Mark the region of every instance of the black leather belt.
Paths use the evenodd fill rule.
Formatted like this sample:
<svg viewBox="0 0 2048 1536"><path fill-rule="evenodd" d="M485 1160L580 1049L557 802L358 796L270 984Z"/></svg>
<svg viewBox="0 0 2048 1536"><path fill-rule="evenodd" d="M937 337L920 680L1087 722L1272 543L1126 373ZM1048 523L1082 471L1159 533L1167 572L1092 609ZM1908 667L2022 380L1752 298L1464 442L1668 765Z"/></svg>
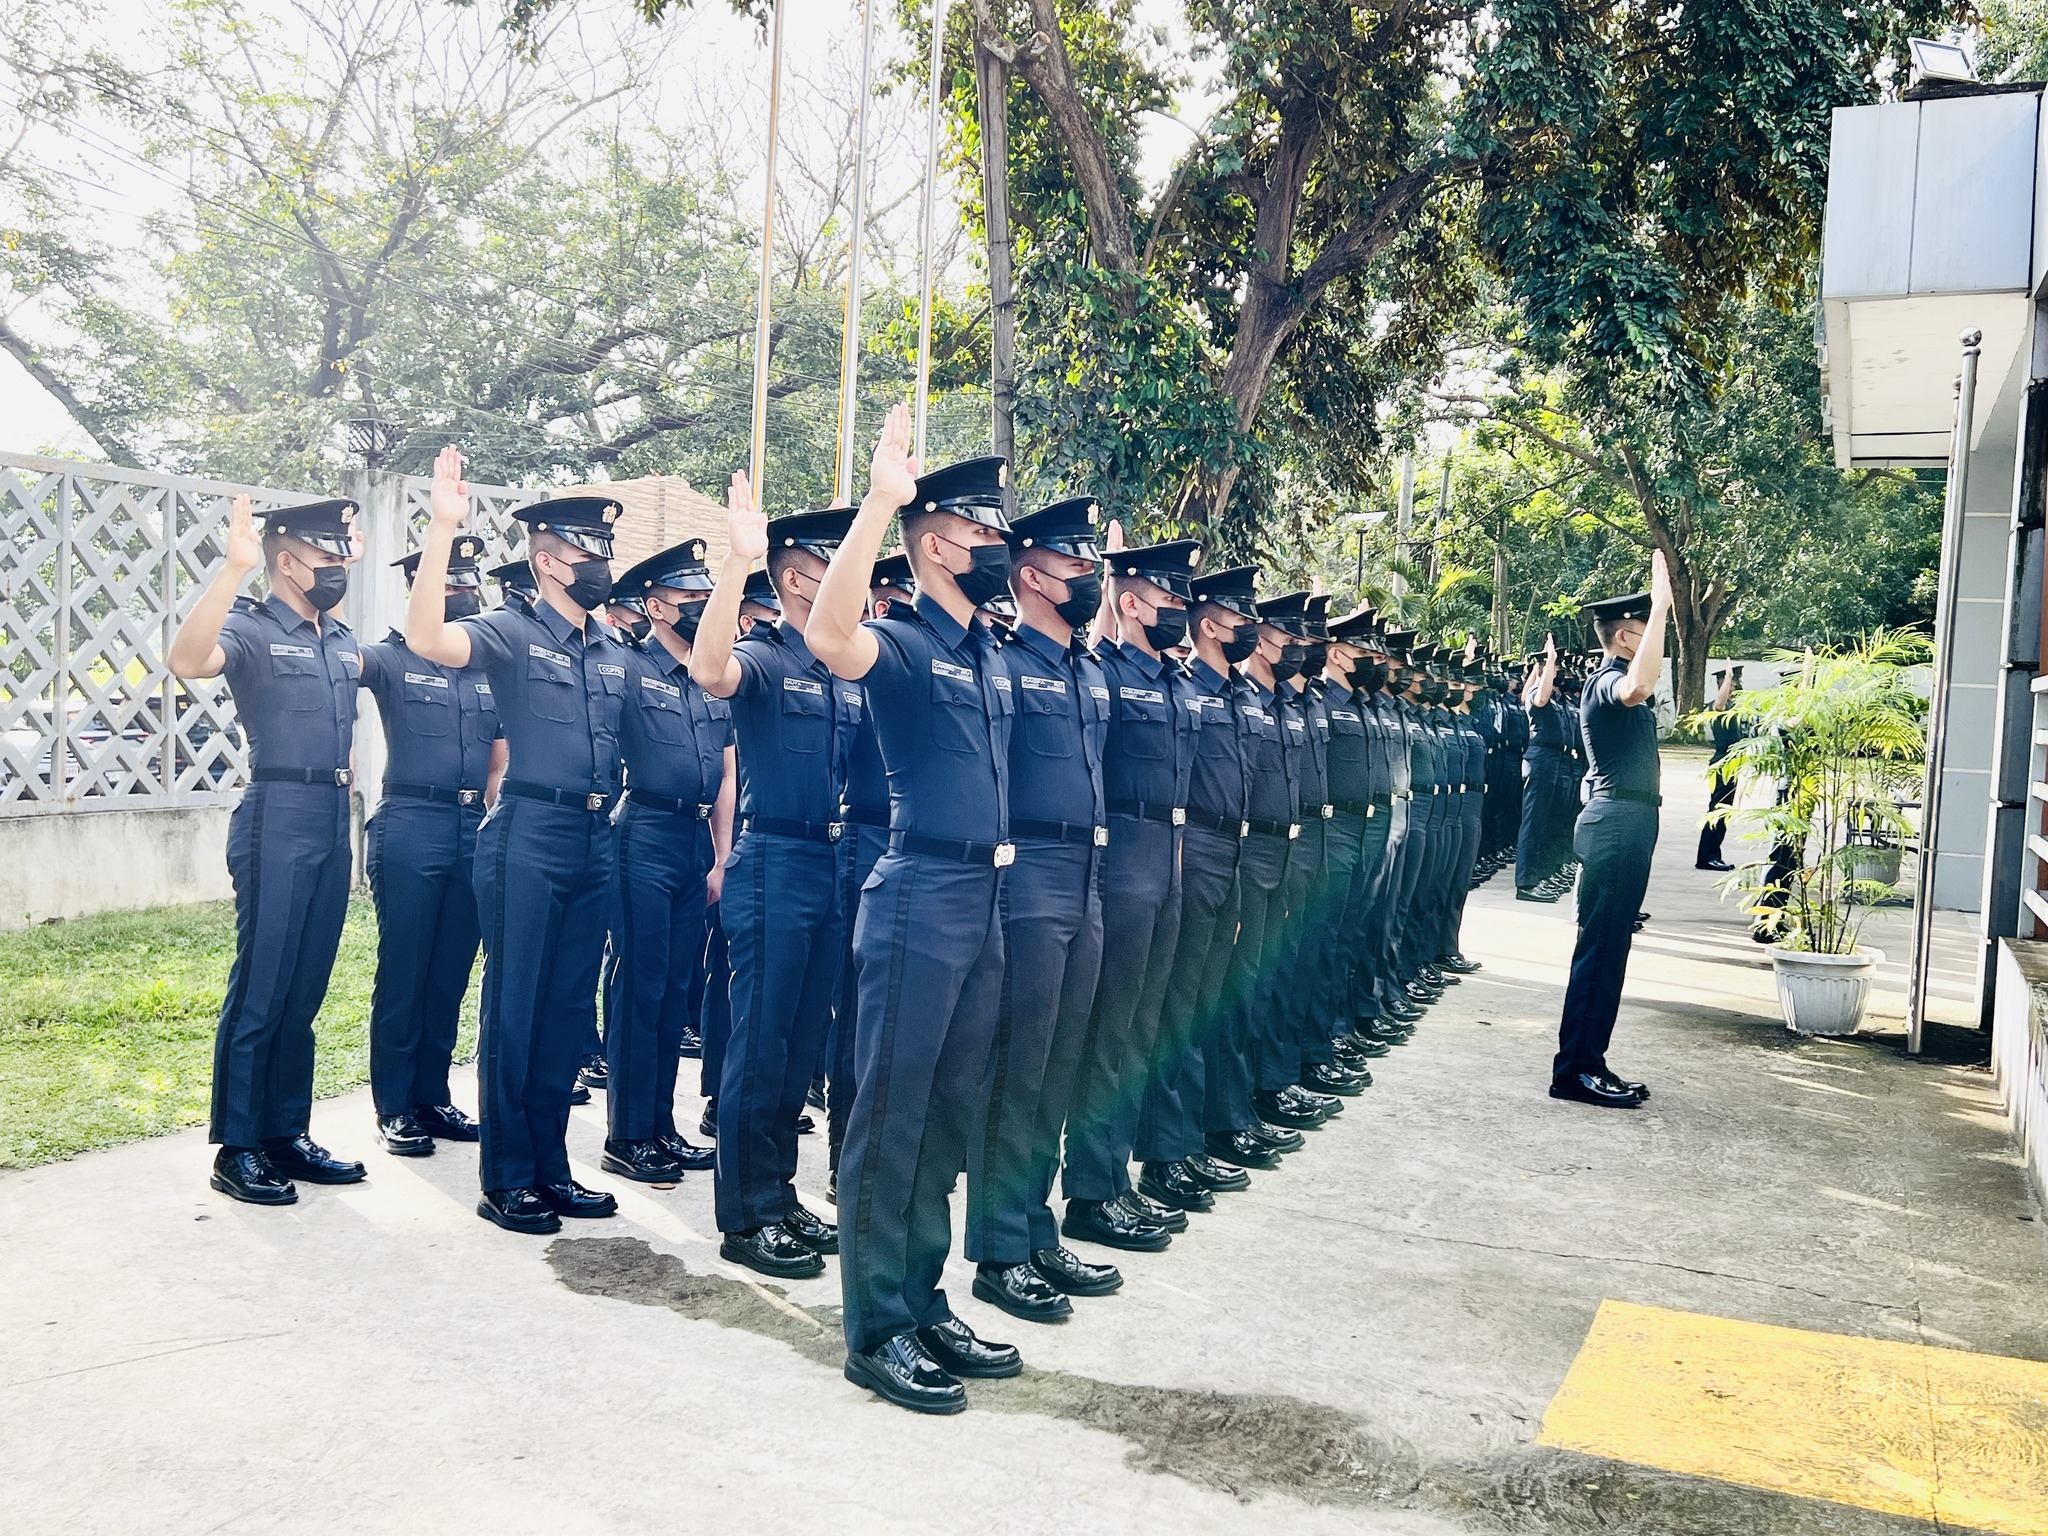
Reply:
<svg viewBox="0 0 2048 1536"><path fill-rule="evenodd" d="M890 823L889 811L886 807L873 810L842 805L840 812L840 821L845 824L887 829Z"/></svg>
<svg viewBox="0 0 2048 1536"><path fill-rule="evenodd" d="M382 792L387 796L422 799L437 803L470 807L481 806L485 792L481 789L458 788L386 781Z"/></svg>
<svg viewBox="0 0 2048 1536"><path fill-rule="evenodd" d="M322 769L304 769L277 767L265 767L252 770L251 782L283 782L337 786L349 786L353 780L352 770L348 768Z"/></svg>
<svg viewBox="0 0 2048 1536"><path fill-rule="evenodd" d="M524 781L505 780L501 785L501 794L566 807L571 807L594 813L603 813L609 810L615 797L613 793L560 789Z"/></svg>
<svg viewBox="0 0 2048 1536"><path fill-rule="evenodd" d="M742 822L742 831L757 831L801 840L824 843L837 843L843 835L845 823L841 821L822 822L768 817L751 817Z"/></svg>
<svg viewBox="0 0 2048 1536"><path fill-rule="evenodd" d="M1109 829L1105 826L1014 818L1010 821L1013 836L1056 841L1082 847L1107 847L1109 840Z"/></svg>
<svg viewBox="0 0 2048 1536"><path fill-rule="evenodd" d="M1652 807L1660 807L1662 802L1661 795L1638 792L1631 792L1608 789L1593 794L1590 799L1608 799L1646 805Z"/></svg>
<svg viewBox="0 0 2048 1536"><path fill-rule="evenodd" d="M1300 834L1300 823L1250 818L1244 824L1248 831L1266 835L1297 839Z"/></svg>
<svg viewBox="0 0 2048 1536"><path fill-rule="evenodd" d="M629 788L626 792L626 797L632 804L674 814L688 814L701 821L709 821L715 808L714 804L655 795L638 788Z"/></svg>
<svg viewBox="0 0 2048 1536"><path fill-rule="evenodd" d="M1238 818L1227 818L1203 811L1189 806L1185 811L1186 824L1207 828L1225 835L1241 838L1247 835L1251 824Z"/></svg>
<svg viewBox="0 0 2048 1536"><path fill-rule="evenodd" d="M1188 818L1188 812L1182 807L1142 801L1111 801L1106 805L1110 815L1142 821L1162 822L1177 826L1184 825Z"/></svg>
<svg viewBox="0 0 2048 1536"><path fill-rule="evenodd" d="M954 862L1003 868L1014 863L1016 855L1015 844L1007 841L994 843L941 839L900 831L892 831L888 840L891 851L948 859Z"/></svg>
<svg viewBox="0 0 2048 1536"><path fill-rule="evenodd" d="M1377 804L1373 799L1363 800L1338 800L1333 803L1335 809L1368 818L1376 814Z"/></svg>

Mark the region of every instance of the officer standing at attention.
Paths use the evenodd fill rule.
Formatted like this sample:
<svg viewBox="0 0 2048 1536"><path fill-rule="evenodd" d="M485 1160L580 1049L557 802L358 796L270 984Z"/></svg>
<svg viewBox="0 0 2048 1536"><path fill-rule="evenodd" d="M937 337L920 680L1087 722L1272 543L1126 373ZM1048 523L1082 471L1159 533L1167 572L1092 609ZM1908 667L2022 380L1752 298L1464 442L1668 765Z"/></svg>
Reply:
<svg viewBox="0 0 2048 1536"><path fill-rule="evenodd" d="M1587 605L1606 660L1584 685L1581 707L1589 763L1588 796L1575 837L1575 850L1584 868L1578 900L1578 929L1560 1027L1560 1046L1553 1068L1550 1096L1611 1107L1635 1107L1648 1097L1646 1085L1617 1078L1607 1067L1605 1054L1616 1019L1635 923L1646 890L1657 833L1661 800L1656 718L1650 702L1661 671L1671 591L1663 553L1653 553L1651 592Z"/></svg>
<svg viewBox="0 0 2048 1536"><path fill-rule="evenodd" d="M1728 713L1741 686L1740 666L1731 666L1716 679L1717 687L1709 708L1713 715L1710 725L1712 750L1710 758L1708 815L1702 827L1696 854L1696 869L1724 873L1734 868L1723 856L1728 824L1726 809L1733 805L1737 791L1737 776L1731 771L1723 771L1721 766L1746 733L1744 725Z"/></svg>
<svg viewBox="0 0 2048 1536"><path fill-rule="evenodd" d="M1016 855L1009 823L1009 737L1013 708L1009 672L977 610L1009 587L1003 459L982 457L916 478L908 409L892 408L873 455L869 490L817 593L806 638L839 678L864 684L889 778L892 818L889 848L865 881L856 926L858 1091L839 1168L846 1378L914 1412L953 1413L967 1406L960 1377L1010 1377L1023 1369L1017 1349L981 1340L953 1314L940 1284L951 1241L949 1193L964 1164L971 1191L983 1176L981 1142L969 1134L987 1097L1005 971L1001 911L1004 878ZM874 562L891 519L898 511L919 597L864 624Z"/></svg>
<svg viewBox="0 0 2048 1536"><path fill-rule="evenodd" d="M538 592L530 562L522 559L496 566L487 574L500 585L502 606L522 605L529 609Z"/></svg>
<svg viewBox="0 0 2048 1536"><path fill-rule="evenodd" d="M1389 684L1397 669L1375 610L1367 608L1338 622L1332 631L1354 655L1351 664L1352 686L1366 734L1372 814L1361 844L1359 882L1354 888L1346 930L1356 934L1344 993L1359 1036L1389 1046L1402 1043L1413 1033L1407 1010L1396 1011L1396 1000L1385 994L1387 913L1406 833L1411 795L1405 737Z"/></svg>
<svg viewBox="0 0 2048 1536"><path fill-rule="evenodd" d="M729 497L729 548L705 611L691 659L691 674L712 697L731 700L738 747L740 832L720 904L731 969L732 1024L717 1095L716 1211L723 1257L773 1276L799 1278L823 1273L823 1256L839 1252L837 1230L804 1207L796 1195L798 1121L824 1046L846 940L837 865L847 756L863 710L859 689L839 686L803 637L819 581L853 518L853 508L798 513L770 520L756 510L748 478L736 472ZM737 622L751 563L763 556L783 616L738 638Z"/></svg>
<svg viewBox="0 0 2048 1536"><path fill-rule="evenodd" d="M609 1134L602 1159L605 1170L639 1182L669 1183L712 1166L715 1154L680 1137L672 1113L683 1027L689 1016L691 979L702 945L707 897L721 883L732 831L735 767L730 705L709 697L688 675L691 648L712 585L703 539L691 539L651 556L622 575L616 591L643 605L649 637L632 655L621 737L627 789L615 821L618 849L610 918L613 971L606 993Z"/></svg>
<svg viewBox="0 0 2048 1536"><path fill-rule="evenodd" d="M1566 800L1577 790L1569 750L1570 738L1555 697L1559 664L1554 635L1548 635L1543 653L1525 682L1522 696L1530 727L1525 756L1522 824L1517 848L1516 888L1518 900L1552 903L1559 897L1549 886L1558 872L1553 862L1559 820L1567 815Z"/></svg>
<svg viewBox="0 0 2048 1536"><path fill-rule="evenodd" d="M1482 842L1489 748L1472 711L1478 682L1467 664L1453 663L1455 682L1448 702L1452 732L1449 744L1462 787L1454 802L1458 823L1454 836L1456 852L1444 888L1442 922L1436 953L1437 968L1451 977L1472 974L1482 967L1463 955L1460 942L1463 918Z"/></svg>
<svg viewBox="0 0 2048 1536"><path fill-rule="evenodd" d="M1057 1322L1072 1313L1067 1294L1104 1295L1122 1282L1114 1267L1087 1264L1060 1245L1060 1232L1113 1246L1151 1249L1165 1246L1166 1232L1119 1206L1070 1206L1063 1227L1051 1214L1049 1198L1102 961L1101 857L1109 839L1101 764L1110 700L1101 667L1075 637L1097 614L1102 595L1097 502L1086 496L1062 501L1014 522L1007 533L1018 618L1013 640L1003 647L1015 712L1009 738L1010 831L1017 857L1003 878L1004 1005L992 1055L993 1089L973 1134L981 1141L980 1178L969 1183L965 1253L977 1266L975 1296L1028 1321Z"/></svg>
<svg viewBox="0 0 2048 1536"><path fill-rule="evenodd" d="M616 1198L581 1186L571 1176L565 1141L572 1089L602 962L616 848L610 820L621 769L619 738L630 654L597 616L611 594L610 550L619 505L604 497L565 497L520 508L539 594L529 609L510 606L448 625L442 596L449 553L470 503L459 450L448 446L435 461L429 526L408 611L405 641L414 654L455 669L481 665L490 680L510 755L499 799L477 835L475 883L486 951L478 1071L482 1130L479 1215L510 1231L537 1234L557 1232L563 1219L613 1216Z"/></svg>
<svg viewBox="0 0 2048 1536"><path fill-rule="evenodd" d="M1076 1092L1068 1118L1062 1188L1070 1209L1125 1204L1152 1221L1172 1212L1212 1210L1213 1194L1178 1162L1165 1161L1141 1174L1137 1205L1129 1174L1141 1107L1151 1075L1180 922L1182 828L1199 717L1179 669L1162 654L1187 636L1192 580L1204 553L1199 541L1181 540L1141 549L1118 550L1114 523L1110 534L1111 623L1095 647L1112 697L1102 765L1111 839L1102 859L1104 961Z"/></svg>
<svg viewBox="0 0 2048 1536"><path fill-rule="evenodd" d="M1385 852L1385 799L1375 800L1373 742L1360 671L1364 653L1355 642L1362 638L1357 614L1330 622L1321 693L1330 731L1327 754L1328 790L1333 812L1326 829L1326 892L1314 927L1319 945L1307 983L1310 1014L1333 1043L1334 1060L1355 1072L1361 1089L1372 1081L1366 1061L1389 1054L1390 1045L1358 1033L1352 1002L1352 983L1373 886Z"/></svg>
<svg viewBox="0 0 2048 1536"><path fill-rule="evenodd" d="M448 1077L460 1016L481 939L472 884L476 832L505 772L506 751L490 682L480 667L453 670L413 655L395 630L385 642L363 646L362 683L375 696L388 750L380 807L366 826L366 869L378 916L378 955L370 1028L370 1074L380 1142L394 1156L426 1156L437 1140L477 1141L477 1124L450 1102ZM444 589L444 617L451 622L480 613L479 537L464 534L453 542ZM421 557L416 550L396 562L412 584Z"/></svg>
<svg viewBox="0 0 2048 1536"><path fill-rule="evenodd" d="M233 501L223 563L176 634L165 658L172 674L186 681L225 675L250 749L250 783L231 818L227 855L235 892L237 947L216 1032L210 1138L219 1148L210 1181L214 1189L248 1203L282 1205L297 1200L293 1179L329 1184L354 1183L366 1176L362 1163L335 1158L308 1136L315 1054L312 1024L325 995L346 914L350 876L348 788L361 660L359 645L347 626L329 615L347 593L347 564L357 555L354 503L338 499L271 511L259 540L248 496ZM261 563L272 594L262 602L238 596L240 586Z"/></svg>

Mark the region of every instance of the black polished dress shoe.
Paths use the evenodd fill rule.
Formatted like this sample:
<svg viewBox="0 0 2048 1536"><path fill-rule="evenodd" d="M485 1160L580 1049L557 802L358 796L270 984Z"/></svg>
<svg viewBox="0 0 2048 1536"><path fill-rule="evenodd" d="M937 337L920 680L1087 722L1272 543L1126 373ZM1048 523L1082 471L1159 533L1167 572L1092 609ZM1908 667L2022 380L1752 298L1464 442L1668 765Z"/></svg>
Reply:
<svg viewBox="0 0 2048 1536"><path fill-rule="evenodd" d="M1023 1369L1021 1353L1015 1346L980 1339L964 1321L949 1317L944 1322L918 1329L916 1338L941 1368L955 1376L974 1379L997 1379L1017 1376Z"/></svg>
<svg viewBox="0 0 2048 1536"><path fill-rule="evenodd" d="M529 1235L547 1235L561 1231L561 1219L557 1212L544 1201L536 1190L528 1188L484 1192L476 1207L478 1215L509 1231Z"/></svg>
<svg viewBox="0 0 2048 1536"><path fill-rule="evenodd" d="M1271 1125L1299 1130L1320 1127L1329 1116L1305 1104L1299 1098L1289 1099L1285 1092L1260 1091L1252 1094L1252 1107L1262 1120Z"/></svg>
<svg viewBox="0 0 2048 1536"><path fill-rule="evenodd" d="M1540 887L1530 888L1518 886L1515 897L1519 901L1546 904L1554 904L1559 898L1557 893Z"/></svg>
<svg viewBox="0 0 2048 1536"><path fill-rule="evenodd" d="M578 1082L573 1084L569 1101L572 1106L586 1105L592 1102L592 1095L588 1088Z"/></svg>
<svg viewBox="0 0 2048 1536"><path fill-rule="evenodd" d="M253 1148L222 1147L216 1156L209 1181L212 1188L242 1202L259 1205L287 1205L296 1202L298 1195L295 1186L271 1165L261 1150Z"/></svg>
<svg viewBox="0 0 2048 1536"><path fill-rule="evenodd" d="M971 1290L975 1297L1023 1320L1045 1323L1058 1323L1072 1315L1071 1302L1029 1261L1008 1265L983 1263L978 1266Z"/></svg>
<svg viewBox="0 0 2048 1536"><path fill-rule="evenodd" d="M1397 995L1389 998L1382 1006L1385 1019L1392 1020L1397 1026L1411 1026L1423 1017L1423 1009L1404 995Z"/></svg>
<svg viewBox="0 0 2048 1536"><path fill-rule="evenodd" d="M1362 1029L1355 1029L1350 1033L1338 1036L1334 1042L1341 1055L1348 1055L1362 1061L1377 1059L1391 1054L1394 1042L1389 1036L1378 1031L1367 1032Z"/></svg>
<svg viewBox="0 0 2048 1536"><path fill-rule="evenodd" d="M1214 1198L1209 1189L1183 1162L1147 1162L1141 1166L1137 1189L1155 1204L1187 1211L1204 1212L1214 1209ZM1235 1170L1237 1179L1249 1181L1241 1172Z"/></svg>
<svg viewBox="0 0 2048 1536"><path fill-rule="evenodd" d="M1603 1074L1609 1083L1627 1091L1634 1092L1640 1098L1646 1100L1652 1096L1646 1083L1621 1078L1610 1070Z"/></svg>
<svg viewBox="0 0 2048 1536"><path fill-rule="evenodd" d="M1153 1202L1136 1189L1127 1189L1119 1198L1117 1203L1139 1220L1161 1228L1170 1234L1178 1234L1186 1231L1189 1225L1186 1213L1178 1207Z"/></svg>
<svg viewBox="0 0 2048 1536"><path fill-rule="evenodd" d="M1651 914L1647 912L1638 912L1632 922L1632 932L1640 933L1651 919Z"/></svg>
<svg viewBox="0 0 2048 1536"><path fill-rule="evenodd" d="M723 1234L720 1246L720 1257L777 1278L810 1278L822 1274L825 1268L823 1257L777 1224L769 1224L748 1232Z"/></svg>
<svg viewBox="0 0 2048 1536"><path fill-rule="evenodd" d="M1301 1084L1293 1084L1282 1090L1279 1096L1282 1100L1321 1114L1326 1120L1344 1112L1346 1107L1342 1098L1311 1089Z"/></svg>
<svg viewBox="0 0 2048 1536"><path fill-rule="evenodd" d="M699 1030L694 1024L685 1024L680 1031L679 1057L686 1059L701 1059L703 1051L703 1040Z"/></svg>
<svg viewBox="0 0 2048 1536"><path fill-rule="evenodd" d="M1301 1132L1258 1120L1244 1130L1243 1134L1250 1136L1256 1143L1275 1153L1286 1154L1300 1151L1305 1144L1305 1139Z"/></svg>
<svg viewBox="0 0 2048 1536"><path fill-rule="evenodd" d="M1420 968L1419 977L1424 983L1440 992L1453 985L1459 984L1459 978L1445 973L1434 961L1423 964Z"/></svg>
<svg viewBox="0 0 2048 1536"><path fill-rule="evenodd" d="M1481 964L1468 958L1456 951L1451 954L1440 957L1437 962L1438 967L1445 972L1461 975L1474 974L1482 969Z"/></svg>
<svg viewBox="0 0 2048 1536"><path fill-rule="evenodd" d="M799 1135L808 1135L816 1132L816 1123L813 1117L807 1113L800 1113L797 1119L796 1126Z"/></svg>
<svg viewBox="0 0 2048 1536"><path fill-rule="evenodd" d="M1091 1264L1063 1246L1035 1250L1032 1262L1043 1278L1056 1289L1066 1294L1087 1297L1097 1297L1113 1293L1121 1287L1124 1278L1115 1266Z"/></svg>
<svg viewBox="0 0 2048 1536"><path fill-rule="evenodd" d="M542 1200L561 1216L576 1219L602 1219L617 1215L617 1198L612 1194L587 1188L571 1178L562 1182L536 1186L536 1191Z"/></svg>
<svg viewBox="0 0 2048 1536"><path fill-rule="evenodd" d="M435 1139L474 1143L480 1140L480 1128L475 1120L452 1104L415 1106L413 1113L415 1119L426 1132Z"/></svg>
<svg viewBox="0 0 2048 1536"><path fill-rule="evenodd" d="M1116 1201L1104 1202L1069 1200L1059 1228L1065 1236L1127 1251L1148 1252L1162 1251L1171 1244L1171 1234L1163 1228L1139 1217L1127 1207Z"/></svg>
<svg viewBox="0 0 2048 1536"><path fill-rule="evenodd" d="M1354 1071L1338 1067L1333 1064L1311 1063L1303 1069L1302 1086L1317 1092L1345 1098L1358 1096L1372 1081L1369 1072Z"/></svg>
<svg viewBox="0 0 2048 1536"><path fill-rule="evenodd" d="M1215 1192L1234 1192L1248 1189L1251 1182L1245 1169L1217 1160L1205 1152L1190 1155L1180 1161L1179 1166L1184 1169L1190 1178L1207 1190Z"/></svg>
<svg viewBox="0 0 2048 1536"><path fill-rule="evenodd" d="M610 1083L608 1062L604 1055L593 1053L584 1056L578 1068L577 1081L583 1087L594 1090L608 1090Z"/></svg>
<svg viewBox="0 0 2048 1536"><path fill-rule="evenodd" d="M606 1139L600 1164L603 1170L635 1182L673 1184L681 1181L685 1171L657 1138L642 1140L618 1141Z"/></svg>
<svg viewBox="0 0 2048 1536"><path fill-rule="evenodd" d="M1642 1101L1640 1096L1601 1074L1582 1073L1569 1077L1553 1077L1548 1094L1553 1098L1587 1103L1604 1107L1623 1108L1637 1108Z"/></svg>
<svg viewBox="0 0 2048 1536"><path fill-rule="evenodd" d="M1204 1149L1212 1159L1241 1168L1273 1169L1279 1167L1279 1153L1271 1146L1245 1130L1227 1133L1207 1133L1204 1137Z"/></svg>
<svg viewBox="0 0 2048 1536"><path fill-rule="evenodd" d="M717 1134L716 1111L716 1100L709 1100L706 1104L698 1126L699 1133L707 1138L715 1140Z"/></svg>
<svg viewBox="0 0 2048 1536"><path fill-rule="evenodd" d="M1436 1000L1438 995L1433 989L1419 981L1411 981L1403 984L1402 992L1411 1007L1425 1008Z"/></svg>
<svg viewBox="0 0 2048 1536"><path fill-rule="evenodd" d="M829 1202L837 1206L838 1198L837 1169L829 1170L826 1191L826 1195Z"/></svg>
<svg viewBox="0 0 2048 1536"><path fill-rule="evenodd" d="M798 1202L781 1220L780 1225L790 1235L805 1246L822 1255L833 1255L841 1251L837 1227L824 1221Z"/></svg>
<svg viewBox="0 0 2048 1536"><path fill-rule="evenodd" d="M410 1112L379 1118L377 1124L377 1140L390 1155L404 1157L422 1157L432 1155L435 1149L434 1139Z"/></svg>
<svg viewBox="0 0 2048 1536"><path fill-rule="evenodd" d="M1697 861L1695 867L1699 870L1713 872L1731 872L1734 867L1731 863L1720 859Z"/></svg>
<svg viewBox="0 0 2048 1536"><path fill-rule="evenodd" d="M932 1358L914 1332L894 1337L872 1352L849 1354L842 1372L848 1381L868 1389L897 1406L926 1414L950 1414L962 1411L967 1406L964 1386Z"/></svg>
<svg viewBox="0 0 2048 1536"><path fill-rule="evenodd" d="M827 1110L826 1085L823 1078L815 1078L807 1089L805 1102L812 1108L819 1110Z"/></svg>
<svg viewBox="0 0 2048 1536"><path fill-rule="evenodd" d="M364 1163L336 1158L303 1132L294 1137L266 1140L262 1145L263 1156L279 1174L289 1179L319 1184L336 1185L360 1182L367 1176Z"/></svg>
<svg viewBox="0 0 2048 1536"><path fill-rule="evenodd" d="M714 1168L716 1160L715 1148L697 1146L676 1133L664 1133L655 1138L672 1159L686 1171L708 1171Z"/></svg>

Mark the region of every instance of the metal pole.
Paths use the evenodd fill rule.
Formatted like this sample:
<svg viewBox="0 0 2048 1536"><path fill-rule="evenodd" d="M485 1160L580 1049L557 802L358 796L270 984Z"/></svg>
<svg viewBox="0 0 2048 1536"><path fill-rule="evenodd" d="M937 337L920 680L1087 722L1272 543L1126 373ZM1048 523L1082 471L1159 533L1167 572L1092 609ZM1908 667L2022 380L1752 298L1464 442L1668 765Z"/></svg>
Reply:
<svg viewBox="0 0 2048 1536"><path fill-rule="evenodd" d="M1948 669L1952 660L1970 450L1981 331L1962 332L1962 371L1957 384L1956 421L1952 441L1939 570L1934 661L1918 868L1915 883L1914 929L1908 974L1907 1022L1909 1054L1917 1055L1923 1049L1933 917L1933 890L1943 786L1942 770L1947 731L1949 698Z"/></svg>
<svg viewBox="0 0 2048 1536"><path fill-rule="evenodd" d="M949 0L934 0L929 57L927 144L920 238L920 292L916 390L914 410L914 456L921 466L925 460L929 401L936 198L940 145L944 27Z"/></svg>
<svg viewBox="0 0 2048 1536"><path fill-rule="evenodd" d="M750 474L756 504L760 505L765 469L765 440L770 343L773 234L777 184L776 165L779 134L779 102L782 76L784 4L777 0L773 12L765 174L764 212L757 305Z"/></svg>
<svg viewBox="0 0 2048 1536"><path fill-rule="evenodd" d="M857 409L858 369L861 346L861 282L874 45L877 15L877 0L864 0L859 96L856 132L856 159L850 218L848 283L842 345L838 465L835 480L835 502L844 505L851 501Z"/></svg>

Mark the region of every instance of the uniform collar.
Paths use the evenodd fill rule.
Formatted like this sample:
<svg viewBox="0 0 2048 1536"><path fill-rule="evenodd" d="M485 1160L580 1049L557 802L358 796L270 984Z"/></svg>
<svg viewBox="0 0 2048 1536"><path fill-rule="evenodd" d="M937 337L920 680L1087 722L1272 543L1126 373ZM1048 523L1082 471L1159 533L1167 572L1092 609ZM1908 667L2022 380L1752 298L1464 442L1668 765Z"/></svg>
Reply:
<svg viewBox="0 0 2048 1536"><path fill-rule="evenodd" d="M1166 671L1167 665L1165 658L1154 655L1120 640L1113 646L1128 662L1149 678L1156 679Z"/></svg>
<svg viewBox="0 0 2048 1536"><path fill-rule="evenodd" d="M1041 660L1056 665L1066 662L1071 656L1071 645L1062 646L1036 628L1027 624L1019 624L1013 643L1029 650Z"/></svg>
<svg viewBox="0 0 2048 1536"><path fill-rule="evenodd" d="M313 630L323 635L329 633L346 634L347 627L338 614L328 613L326 624L316 628L312 621L302 617L273 592L263 600L263 605L287 631L302 628Z"/></svg>
<svg viewBox="0 0 2048 1536"><path fill-rule="evenodd" d="M773 624L772 631L781 643L795 653L803 665L810 667L822 667L810 649L801 631L796 628L785 618L778 618Z"/></svg>
<svg viewBox="0 0 2048 1536"><path fill-rule="evenodd" d="M1218 672L1200 656L1192 656L1189 663L1189 675L1196 683L1207 691L1216 694L1228 694L1230 687L1230 678Z"/></svg>
<svg viewBox="0 0 2048 1536"><path fill-rule="evenodd" d="M1352 690L1344 685L1324 679L1325 687L1324 697L1326 702L1338 704L1351 703L1355 701L1355 696Z"/></svg>
<svg viewBox="0 0 2048 1536"><path fill-rule="evenodd" d="M913 603L913 610L944 644L955 650L961 649L968 641L971 634L984 631L984 626L978 617L974 620L972 629L962 625L942 606L927 594L920 593Z"/></svg>
<svg viewBox="0 0 2048 1536"><path fill-rule="evenodd" d="M587 617L584 624L580 629L569 621L550 602L540 601L533 604L530 612L543 627L560 642L566 642L572 638L585 645L598 643L602 636L601 630Z"/></svg>

